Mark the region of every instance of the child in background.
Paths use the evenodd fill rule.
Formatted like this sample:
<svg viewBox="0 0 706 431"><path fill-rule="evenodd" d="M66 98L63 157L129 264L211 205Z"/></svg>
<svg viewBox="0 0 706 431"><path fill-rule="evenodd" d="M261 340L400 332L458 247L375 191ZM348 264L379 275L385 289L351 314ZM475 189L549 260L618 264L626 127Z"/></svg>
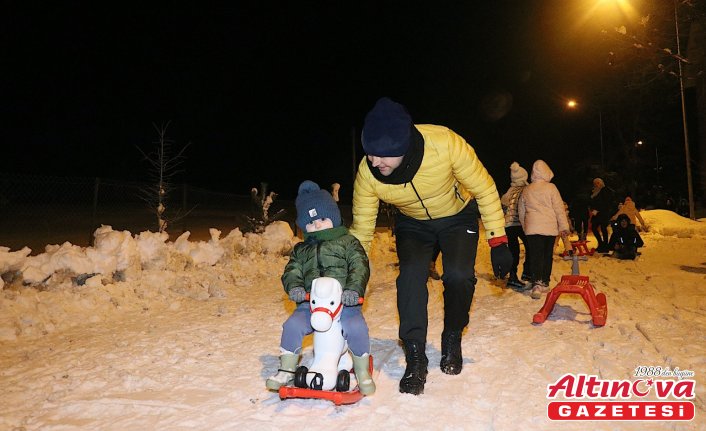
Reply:
<svg viewBox="0 0 706 431"><path fill-rule="evenodd" d="M563 205L567 220L569 224L569 234L563 234L556 237L554 245L554 249L556 249L559 243L559 240L561 240L564 248L564 252L569 252L573 250L569 237L570 234L574 232L574 229L570 215L569 205L563 200ZM559 253L560 255L563 253Z"/></svg>
<svg viewBox="0 0 706 431"><path fill-rule="evenodd" d="M347 228L342 225L340 211L332 196L312 181L305 181L300 185L295 203L297 211L296 223L304 233L304 241L296 245L282 275L283 286L290 299L298 304L291 316L284 322L280 346L280 367L277 374L267 379L266 388L277 391L282 385L291 385L301 356L301 347L304 336L312 333L310 304L306 301L306 294L311 291L312 280L321 277L332 277L339 281L343 288L341 321L343 332L353 357L354 369L360 390L363 395L372 395L376 390L375 384L369 372L369 354L370 344L367 324L362 314L362 306L358 304L358 299L364 296L370 274L368 257L358 239L349 234Z"/></svg>
<svg viewBox="0 0 706 431"><path fill-rule="evenodd" d="M619 215L624 214L628 216L630 223L634 225L637 229L637 221L639 220L642 230L646 232L649 230L644 220L641 216L633 200L628 195L625 200L619 207L618 211L612 216L611 220L617 220Z"/></svg>
<svg viewBox="0 0 706 431"><path fill-rule="evenodd" d="M550 290L549 283L552 270L553 247L557 236L568 238L570 228L567 218L563 200L558 189L551 181L554 175L548 165L542 160L537 160L533 165L531 176L531 183L523 190L518 205L518 214L528 241L528 250L531 262L532 290L530 296L534 299L539 299Z"/></svg>
<svg viewBox="0 0 706 431"><path fill-rule="evenodd" d="M638 248L643 246L644 242L635 228L635 225L631 224L628 215L624 214L620 214L617 218L616 222L613 226L613 230L609 242L609 247L613 252L612 256L622 260L629 259L634 260L638 253Z"/></svg>
<svg viewBox="0 0 706 431"><path fill-rule="evenodd" d="M509 278L507 282L507 286L517 290L521 290L525 289L526 285L522 280L529 281L531 277L529 254L527 250L527 239L520 221L518 211L518 204L523 190L528 184L528 174L526 170L520 166L517 162L513 162L510 167L510 174L511 184L508 190L501 198L501 203L505 216L505 229L508 240L508 245L513 259L509 274ZM520 257L520 239L525 248L525 259L521 279L517 275Z"/></svg>

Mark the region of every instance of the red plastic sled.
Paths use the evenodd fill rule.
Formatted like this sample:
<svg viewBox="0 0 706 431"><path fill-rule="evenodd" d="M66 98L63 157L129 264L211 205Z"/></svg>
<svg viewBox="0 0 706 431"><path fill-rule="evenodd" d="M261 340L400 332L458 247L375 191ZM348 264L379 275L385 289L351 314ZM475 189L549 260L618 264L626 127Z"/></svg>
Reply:
<svg viewBox="0 0 706 431"><path fill-rule="evenodd" d="M589 308L591 313L594 326L604 326L607 318L607 303L606 296L602 293L596 293L587 276L579 275L563 275L559 284L552 289L547 295L544 305L533 317L533 323L540 324L544 322L551 313L556 302L559 296L564 293L578 294L582 296Z"/></svg>
<svg viewBox="0 0 706 431"><path fill-rule="evenodd" d="M586 241L585 240L581 241L571 241L571 245L573 254L579 256L587 256L585 255L592 256L595 252L595 248L589 249ZM567 249L561 255L561 257L565 258L571 255Z"/></svg>
<svg viewBox="0 0 706 431"><path fill-rule="evenodd" d="M323 399L331 401L335 403L335 405L352 404L361 400L364 396L357 387L353 390L345 392L317 390L308 388L302 388L291 386L281 386L279 389L279 395L282 400L289 398L306 398ZM372 375L373 369L373 357L369 355L369 371Z"/></svg>

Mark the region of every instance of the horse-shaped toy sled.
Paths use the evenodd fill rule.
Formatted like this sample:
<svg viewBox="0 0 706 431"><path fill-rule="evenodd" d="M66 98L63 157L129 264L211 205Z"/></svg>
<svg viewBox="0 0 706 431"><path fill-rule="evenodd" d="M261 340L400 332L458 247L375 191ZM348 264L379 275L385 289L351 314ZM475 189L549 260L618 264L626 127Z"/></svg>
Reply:
<svg viewBox="0 0 706 431"><path fill-rule="evenodd" d="M321 277L313 280L309 298L311 313L311 325L314 330L313 341L314 357L309 369L304 365L297 368L294 379L294 387L282 385L279 389L279 395L281 399L292 398L317 398L331 400L337 405L354 403L360 400L363 396L358 389L355 375L351 375L353 364L352 357L342 331L341 316L343 305L341 301L342 287L336 279L328 277ZM369 369L372 374L373 365L371 355ZM358 303L362 303L364 298L360 298Z"/></svg>

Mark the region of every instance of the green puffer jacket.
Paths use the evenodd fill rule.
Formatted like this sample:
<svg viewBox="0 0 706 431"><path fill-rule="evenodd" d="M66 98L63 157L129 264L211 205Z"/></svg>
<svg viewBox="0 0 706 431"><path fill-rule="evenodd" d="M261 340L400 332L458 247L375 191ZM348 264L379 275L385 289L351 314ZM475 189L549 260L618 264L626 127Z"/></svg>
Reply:
<svg viewBox="0 0 706 431"><path fill-rule="evenodd" d="M360 297L364 297L370 273L368 257L358 239L349 234L345 226L309 233L305 233L304 242L297 244L292 253L281 278L286 293L295 287L304 287L306 291L310 293L312 281L316 278L324 276L337 279L341 284L344 290L355 290Z"/></svg>

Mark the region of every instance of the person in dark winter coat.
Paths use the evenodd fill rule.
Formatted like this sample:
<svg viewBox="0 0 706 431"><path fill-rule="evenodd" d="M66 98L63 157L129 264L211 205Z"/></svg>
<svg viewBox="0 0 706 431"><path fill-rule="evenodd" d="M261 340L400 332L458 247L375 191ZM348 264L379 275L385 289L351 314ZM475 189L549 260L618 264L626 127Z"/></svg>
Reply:
<svg viewBox="0 0 706 431"><path fill-rule="evenodd" d="M512 261L504 228L504 217L495 183L473 149L462 137L446 127L427 124L414 124L405 106L386 98L380 98L365 118L362 133L362 145L366 155L361 161L354 183L351 234L357 237L367 250L373 238L380 202L384 201L397 208L395 227L396 248L399 261L399 275L396 282L399 319L399 336L404 347L407 365L399 384L399 392L417 395L423 393L428 371L428 358L426 354L429 263L436 247L440 247L443 270L444 326L441 336L441 357L439 365L442 373L454 375L462 372L463 362L461 346L462 333L469 322L469 314L476 284L475 263L479 237L479 217L483 222L494 274L499 278L507 277Z"/></svg>
<svg viewBox="0 0 706 431"><path fill-rule="evenodd" d="M574 227L578 236L579 241L585 241L589 230L589 222L590 214L589 210L590 204L589 193L583 190L576 194L570 204L570 212L574 220Z"/></svg>
<svg viewBox="0 0 706 431"><path fill-rule="evenodd" d="M600 253L606 253L610 251L608 244L609 239L608 228L610 224L610 219L617 209L617 205L614 205L614 199L612 190L606 187L604 181L600 178L593 179L593 188L591 194L590 206L592 215L591 219L592 231L598 243L596 250Z"/></svg>
<svg viewBox="0 0 706 431"><path fill-rule="evenodd" d="M525 260L523 265L522 280L530 281L530 270L531 266L527 249L527 241L518 213L518 203L523 190L528 184L528 174L526 170L520 166L517 162L513 162L510 167L510 173L511 183L510 187L507 191L501 198L501 202L505 215L505 229L508 240L508 246L512 254L513 259L507 283L507 286L516 289L522 289L526 285L518 278L517 273L520 257L520 250L519 241L520 239L525 247Z"/></svg>
<svg viewBox="0 0 706 431"><path fill-rule="evenodd" d="M613 257L620 259L629 259L633 260L636 258L638 249L645 244L636 229L634 224L630 223L630 217L626 214L619 214L613 227L613 231L609 241L609 247L613 252Z"/></svg>
<svg viewBox="0 0 706 431"><path fill-rule="evenodd" d="M304 181L300 186L295 203L297 211L296 223L304 233L304 241L296 245L281 277L284 288L290 299L298 304L291 316L284 322L280 346L280 368L277 374L267 379L266 385L269 390L278 390L280 386L292 384L299 360L303 337L313 332L310 322L311 316L310 304L306 300L306 295L310 292L313 280L320 277L329 277L337 279L343 288L341 320L344 334L353 357L354 369L361 393L368 396L375 392L375 385L369 372L369 354L370 344L367 324L362 314L362 306L358 304L359 298L364 296L370 273L368 257L361 244L342 224L339 208L330 194L311 181Z"/></svg>

